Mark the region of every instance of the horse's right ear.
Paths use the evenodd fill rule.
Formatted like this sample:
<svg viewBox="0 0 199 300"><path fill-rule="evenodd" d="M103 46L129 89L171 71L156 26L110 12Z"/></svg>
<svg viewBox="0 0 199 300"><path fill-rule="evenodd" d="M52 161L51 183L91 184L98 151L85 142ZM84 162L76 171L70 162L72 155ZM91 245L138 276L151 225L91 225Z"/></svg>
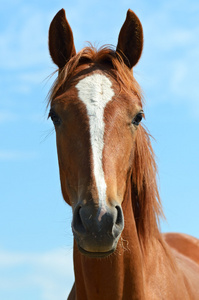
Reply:
<svg viewBox="0 0 199 300"><path fill-rule="evenodd" d="M73 34L70 26L66 18L65 11L64 9L61 9L55 16L50 25L49 32L49 49L51 57L54 63L61 69L63 68L68 60L76 54L76 52L74 44Z"/></svg>

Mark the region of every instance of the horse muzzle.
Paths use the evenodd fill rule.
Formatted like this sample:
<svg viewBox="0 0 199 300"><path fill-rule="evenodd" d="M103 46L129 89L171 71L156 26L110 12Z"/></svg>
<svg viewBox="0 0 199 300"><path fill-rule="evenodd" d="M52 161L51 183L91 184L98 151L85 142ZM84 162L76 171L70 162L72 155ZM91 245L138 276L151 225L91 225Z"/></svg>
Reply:
<svg viewBox="0 0 199 300"><path fill-rule="evenodd" d="M109 255L115 251L119 238L124 227L124 219L122 209L120 205L114 205L110 207L102 208L96 208L93 204L87 205L89 204L81 205L83 204L78 204L75 209L73 215L72 228L75 239L80 252L87 256L92 257L105 257Z"/></svg>

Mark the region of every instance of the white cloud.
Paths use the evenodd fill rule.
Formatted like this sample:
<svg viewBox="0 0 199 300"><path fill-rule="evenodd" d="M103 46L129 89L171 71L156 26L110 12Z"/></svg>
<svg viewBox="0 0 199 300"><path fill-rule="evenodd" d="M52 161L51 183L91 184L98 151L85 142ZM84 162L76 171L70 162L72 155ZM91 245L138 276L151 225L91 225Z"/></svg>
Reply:
<svg viewBox="0 0 199 300"><path fill-rule="evenodd" d="M46 74L46 70L42 69L44 70L37 70L35 71L31 70L22 72L18 74L18 79L26 83L33 84L39 84L44 83L51 78L49 74ZM54 70L53 67L51 71L52 73L54 72L56 68Z"/></svg>
<svg viewBox="0 0 199 300"><path fill-rule="evenodd" d="M193 7L196 7L194 1L191 1L187 11L185 11L185 3L179 6L179 2L167 1L155 9L153 13L149 13L143 17L143 23L145 42L143 56L141 61L137 68L142 70L141 83L144 89L153 96L150 100L154 103L169 102L174 102L183 103L195 116L199 115L199 91L198 87L199 75L198 71L199 69L199 28L198 23L199 5L194 12Z"/></svg>
<svg viewBox="0 0 199 300"><path fill-rule="evenodd" d="M45 300L49 300L66 299L74 281L73 266L72 249L54 249L56 250L42 253L17 253L7 252L0 250L0 267L2 275L0 271L0 297L1 295L1 290L6 295L6 290L14 292L20 293L22 300L23 298L23 289L28 288L33 289L38 293L40 293L40 299ZM16 275L18 268L20 268L20 274ZM6 269L8 272L2 272ZM9 273L10 275L4 276Z"/></svg>
<svg viewBox="0 0 199 300"><path fill-rule="evenodd" d="M18 115L15 113L14 113L7 111L0 111L0 123L16 121L18 120Z"/></svg>
<svg viewBox="0 0 199 300"><path fill-rule="evenodd" d="M0 124L14 122L25 121L37 123L42 123L47 121L47 117L43 112L27 113L26 114L26 115L19 113L15 113L11 111L7 110L3 110L1 111L0 112Z"/></svg>
<svg viewBox="0 0 199 300"><path fill-rule="evenodd" d="M54 77L54 73L56 69L56 66L55 68L51 67L53 68L43 68L43 70L34 70L32 69L23 71L18 73L15 79L15 84L12 89L13 92L18 93L24 95L31 95L32 92L34 92L35 88L40 88L42 92L44 89L45 91L50 89L56 77L56 74Z"/></svg>
<svg viewBox="0 0 199 300"><path fill-rule="evenodd" d="M49 61L49 57L47 48L48 34L48 28L46 27L47 21L49 18L49 12L41 12L37 10L30 6L26 5L18 8L12 16L8 25L4 30L0 32L0 37L1 59L1 67L8 69L13 69L33 66L41 64L43 65Z"/></svg>
<svg viewBox="0 0 199 300"><path fill-rule="evenodd" d="M34 159L38 157L38 153L34 152L19 151L13 150L0 150L0 161L16 161L27 160Z"/></svg>

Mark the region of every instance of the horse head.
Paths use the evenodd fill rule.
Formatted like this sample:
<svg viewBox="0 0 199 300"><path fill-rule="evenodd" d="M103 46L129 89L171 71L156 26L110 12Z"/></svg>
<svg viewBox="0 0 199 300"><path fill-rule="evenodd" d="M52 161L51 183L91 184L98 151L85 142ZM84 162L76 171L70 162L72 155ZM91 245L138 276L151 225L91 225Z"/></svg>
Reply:
<svg viewBox="0 0 199 300"><path fill-rule="evenodd" d="M141 23L135 14L129 10L125 21L120 31L116 51L105 46L98 51L92 47L87 47L76 53L72 31L65 15L65 11L61 10L57 14L50 25L49 36L49 48L51 57L59 69L58 78L52 90L50 102L50 115L55 127L62 193L66 202L72 206L73 213L72 230L79 249L83 253L90 256L99 257L106 256L115 251L119 239L125 225L123 212L124 200L128 192L128 183L132 180L133 166L140 163L139 157L135 163L137 141L144 129L140 124L143 116L143 110L140 89L133 75L132 69L138 61L141 55L143 44L143 33Z"/></svg>

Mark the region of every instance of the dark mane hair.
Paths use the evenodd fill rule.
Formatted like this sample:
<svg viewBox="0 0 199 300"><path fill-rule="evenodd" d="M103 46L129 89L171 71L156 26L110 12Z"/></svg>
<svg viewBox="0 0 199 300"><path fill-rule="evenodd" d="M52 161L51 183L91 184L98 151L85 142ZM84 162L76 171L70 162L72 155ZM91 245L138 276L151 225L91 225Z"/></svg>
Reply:
<svg viewBox="0 0 199 300"><path fill-rule="evenodd" d="M134 158L132 168L132 187L131 189L134 214L139 239L146 245L145 241L149 240L151 235L159 235L158 223L159 225L159 217L164 215L163 213L156 180L157 168L155 160L155 156L151 145L150 136L146 129L141 125L139 125L137 133L135 143ZM133 93L137 95L141 106L143 105L143 99L141 90L133 75L132 71L127 67L119 53L107 46L105 46L97 50L92 46L83 49L68 61L61 71L59 71L58 77L51 90L49 100L49 104L60 92L60 90L76 78L80 69L79 66L84 66L84 70L94 65L99 66L107 66L103 70L113 77L118 82L121 89L128 93Z"/></svg>

